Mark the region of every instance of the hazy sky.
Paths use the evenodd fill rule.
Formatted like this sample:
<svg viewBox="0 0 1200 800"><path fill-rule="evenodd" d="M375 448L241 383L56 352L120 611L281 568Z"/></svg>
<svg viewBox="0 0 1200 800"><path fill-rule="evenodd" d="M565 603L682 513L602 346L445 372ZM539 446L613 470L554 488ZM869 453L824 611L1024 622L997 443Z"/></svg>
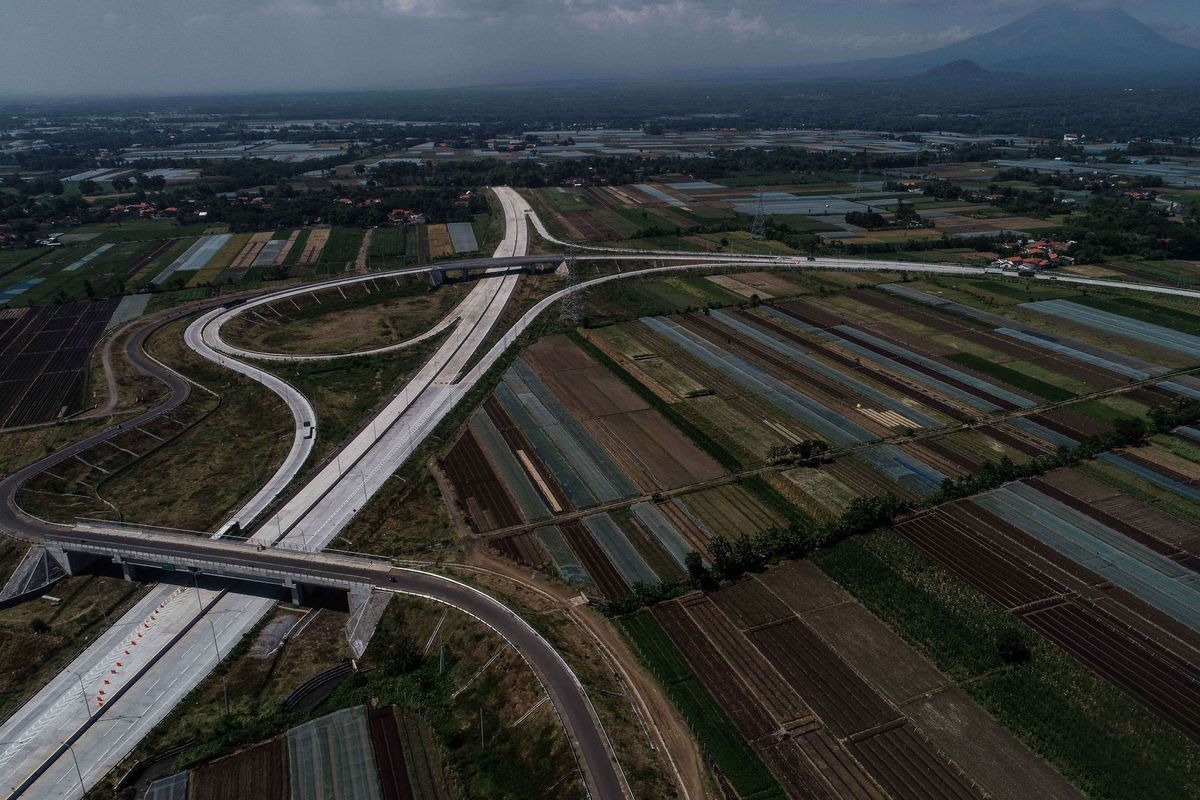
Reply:
<svg viewBox="0 0 1200 800"><path fill-rule="evenodd" d="M838 61L924 50L994 28L1040 5L1044 0L589 0L105 0L0 0L0 96L52 94L130 94L441 86L559 78L626 76L650 78L690 68ZM1174 40L1200 47L1200 3L1195 0L1126 0L1124 7Z"/></svg>

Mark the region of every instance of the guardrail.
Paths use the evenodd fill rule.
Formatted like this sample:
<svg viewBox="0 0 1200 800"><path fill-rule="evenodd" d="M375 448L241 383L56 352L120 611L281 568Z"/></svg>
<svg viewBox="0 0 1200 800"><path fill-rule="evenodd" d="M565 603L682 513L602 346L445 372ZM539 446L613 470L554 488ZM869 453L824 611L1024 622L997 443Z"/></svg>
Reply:
<svg viewBox="0 0 1200 800"><path fill-rule="evenodd" d="M302 703L309 695L334 681L338 681L348 675L353 669L352 662L346 661L305 680L282 701L281 708L285 713L289 713Z"/></svg>

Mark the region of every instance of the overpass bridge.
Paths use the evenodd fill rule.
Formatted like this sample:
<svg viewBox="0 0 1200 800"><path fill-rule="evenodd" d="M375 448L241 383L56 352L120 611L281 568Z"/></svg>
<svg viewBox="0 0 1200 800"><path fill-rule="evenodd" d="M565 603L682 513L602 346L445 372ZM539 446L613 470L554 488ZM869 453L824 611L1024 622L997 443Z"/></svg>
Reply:
<svg viewBox="0 0 1200 800"><path fill-rule="evenodd" d="M432 286L439 287L447 280L447 274L453 272L460 273L464 279L483 273L493 273L518 269L535 273L555 270L567 257L561 254L543 255L500 257L468 259L458 259L433 263L416 268L418 271L427 272Z"/></svg>
<svg viewBox="0 0 1200 800"><path fill-rule="evenodd" d="M352 610L366 601L375 586L383 586L393 581L390 560L381 557L322 551L299 550L280 545L272 546L225 538L212 539L202 534L105 522L89 523L42 533L42 545L49 556L57 561L69 575L90 568L98 559L107 559L120 566L127 580L134 580L139 573L151 572L180 573L273 585L291 591L293 602L300 604L305 587L342 591L348 593Z"/></svg>

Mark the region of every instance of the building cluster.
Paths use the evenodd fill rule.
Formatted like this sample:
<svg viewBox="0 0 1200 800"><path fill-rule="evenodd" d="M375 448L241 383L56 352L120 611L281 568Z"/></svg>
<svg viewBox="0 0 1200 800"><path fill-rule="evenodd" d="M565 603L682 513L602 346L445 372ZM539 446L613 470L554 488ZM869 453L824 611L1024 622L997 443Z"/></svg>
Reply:
<svg viewBox="0 0 1200 800"><path fill-rule="evenodd" d="M407 209L398 209L390 210L387 219L388 224L396 226L415 225L424 224L426 220L425 214Z"/></svg>
<svg viewBox="0 0 1200 800"><path fill-rule="evenodd" d="M1018 240L1007 248L1012 253L1004 255L992 264L995 267L1038 270L1072 265L1076 260L1066 254L1075 241L1037 240Z"/></svg>
<svg viewBox="0 0 1200 800"><path fill-rule="evenodd" d="M176 207L172 207L160 209L155 205L143 201L138 203L128 204L117 204L108 208L109 217L140 217L161 218L172 215L179 211Z"/></svg>

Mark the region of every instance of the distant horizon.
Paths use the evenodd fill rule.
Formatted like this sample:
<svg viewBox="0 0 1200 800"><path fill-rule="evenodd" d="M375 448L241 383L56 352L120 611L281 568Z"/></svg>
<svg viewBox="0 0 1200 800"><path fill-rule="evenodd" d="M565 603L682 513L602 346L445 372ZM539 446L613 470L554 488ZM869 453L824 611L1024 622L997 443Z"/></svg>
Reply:
<svg viewBox="0 0 1200 800"><path fill-rule="evenodd" d="M151 99L357 92L483 89L554 82L671 82L786 67L827 65L926 52L1002 26L1049 3L1032 0L847 0L836 5L820 0L458 0L211 0L202 7L163 4L130 13L129 4L106 0L8 0L0 33L0 98L18 102ZM1123 4L1127 10L1173 42L1200 47L1200 7L1189 0L1139 0Z"/></svg>

